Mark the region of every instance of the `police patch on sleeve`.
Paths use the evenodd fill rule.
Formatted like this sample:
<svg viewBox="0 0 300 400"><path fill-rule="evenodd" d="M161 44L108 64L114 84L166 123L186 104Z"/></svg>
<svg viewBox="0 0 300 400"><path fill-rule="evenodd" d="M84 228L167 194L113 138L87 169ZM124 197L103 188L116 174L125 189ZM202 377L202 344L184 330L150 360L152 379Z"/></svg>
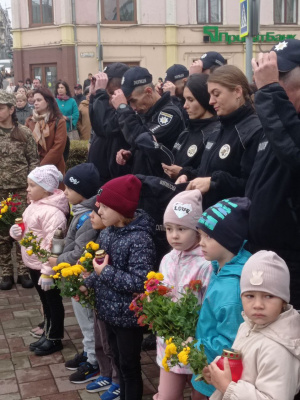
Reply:
<svg viewBox="0 0 300 400"><path fill-rule="evenodd" d="M168 125L171 121L173 117L174 116L170 114L165 112L161 111L158 117L158 121L160 126L164 126Z"/></svg>

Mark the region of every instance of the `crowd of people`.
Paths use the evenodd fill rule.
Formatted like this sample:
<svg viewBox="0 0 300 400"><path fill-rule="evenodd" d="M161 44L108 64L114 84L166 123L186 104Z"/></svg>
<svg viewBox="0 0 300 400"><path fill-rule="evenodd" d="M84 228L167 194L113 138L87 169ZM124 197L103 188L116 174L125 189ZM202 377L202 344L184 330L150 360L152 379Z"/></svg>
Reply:
<svg viewBox="0 0 300 400"><path fill-rule="evenodd" d="M0 234L1 290L10 290L14 283L11 255L13 241L19 242L30 229L41 239L43 248L50 250L54 232L59 228L66 232L64 248L58 258L52 256L44 263L17 246L18 281L24 288L35 286L42 302L44 321L30 333L39 340L30 344L30 350L40 357L63 349L64 309L59 290L53 286L53 268L59 263L76 264L87 244L94 240L106 254L102 265L93 260L94 273L83 273L82 294L94 288L96 299L95 311L72 298L74 312L83 335L83 351L65 363L73 383L87 382L87 392L102 392L101 400L141 400L143 391L140 357L144 333L129 306L135 294L144 292L144 282L150 271L160 271L164 277L164 283L173 289L169 295L176 301L190 280L202 280L202 289L197 295L201 310L193 339L197 340L196 347L204 346L208 364L203 370L203 380L198 381L189 366L173 367L168 373L164 367L165 338L157 337L157 362L160 368L160 382L154 400L182 400L186 384L190 385L192 400L296 399L300 388L300 123L300 40L289 39L252 60L253 82L250 86L242 71L215 52L208 52L188 68L177 63L166 70L166 78L155 85L151 73L144 67L129 67L122 63L111 63L104 71L89 75L83 86L76 84L74 98L66 81L57 81L54 96L39 80L19 82L17 88L0 91L1 180L0 195L2 199L17 192L28 205L23 215L25 232L16 224ZM65 164L69 148L68 132L78 126L81 139L89 139L88 161L66 171ZM228 362L221 371L215 363L223 350L232 348L241 353L243 368L241 379L234 383ZM71 223L67 224L70 204L72 211Z"/></svg>

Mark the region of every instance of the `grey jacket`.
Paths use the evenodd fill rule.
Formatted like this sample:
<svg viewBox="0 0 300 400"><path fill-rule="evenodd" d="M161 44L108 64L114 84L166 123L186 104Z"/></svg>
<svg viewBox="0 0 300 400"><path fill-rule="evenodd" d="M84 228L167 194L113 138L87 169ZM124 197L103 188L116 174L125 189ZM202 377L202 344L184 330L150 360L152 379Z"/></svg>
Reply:
<svg viewBox="0 0 300 400"><path fill-rule="evenodd" d="M92 198L85 200L81 203L77 205L73 206L72 210L74 215L71 223L69 227L67 235L65 239L65 244L63 253L58 257L58 263L65 262L69 263L72 265L76 264L77 261L80 257L84 251L86 244L90 241L94 240L97 233L92 227L90 219L88 217L78 229L77 225L79 222L80 217L85 213L92 210L96 200L96 196L93 196Z"/></svg>

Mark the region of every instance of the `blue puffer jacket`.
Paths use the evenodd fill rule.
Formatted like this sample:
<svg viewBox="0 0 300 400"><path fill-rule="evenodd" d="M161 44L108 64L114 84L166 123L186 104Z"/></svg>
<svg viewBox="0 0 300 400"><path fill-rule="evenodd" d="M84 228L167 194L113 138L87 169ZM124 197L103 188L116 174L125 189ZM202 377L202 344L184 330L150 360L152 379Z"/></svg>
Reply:
<svg viewBox="0 0 300 400"><path fill-rule="evenodd" d="M243 267L251 254L242 247L238 254L227 263L219 270L219 265L217 261L212 261L213 271L201 309L196 331L197 347L203 344L209 365L217 356L221 355L224 348L231 348L239 327L243 320L241 313L243 309L240 294L240 278ZM192 383L195 389L205 395L210 397L215 390L214 386L206 384L204 381L195 381L195 375L193 375Z"/></svg>
<svg viewBox="0 0 300 400"><path fill-rule="evenodd" d="M122 228L117 228L112 226L105 229L100 233L98 242L101 249L105 250L109 257L109 264L104 268L98 277L94 271L85 281L86 288L95 288L98 317L112 325L122 327L137 327L137 320L133 312L129 310L129 306L133 298L133 293L142 293L144 290L144 282L149 271L153 269L154 262L156 257L153 236L155 229L155 225L154 221L148 214L141 210L137 210L134 220L128 225Z"/></svg>

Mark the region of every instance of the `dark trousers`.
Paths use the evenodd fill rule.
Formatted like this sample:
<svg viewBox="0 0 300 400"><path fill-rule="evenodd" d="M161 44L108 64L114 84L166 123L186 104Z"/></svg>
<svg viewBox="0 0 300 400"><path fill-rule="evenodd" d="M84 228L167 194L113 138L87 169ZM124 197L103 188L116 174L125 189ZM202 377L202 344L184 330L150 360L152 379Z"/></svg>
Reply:
<svg viewBox="0 0 300 400"><path fill-rule="evenodd" d="M143 338L143 333L141 328L126 328L113 326L105 322L109 344L111 347L115 363L119 371L120 387L121 392L120 399L123 400L141 400L143 393L143 383L142 379L140 357L141 349L141 345Z"/></svg>
<svg viewBox="0 0 300 400"><path fill-rule="evenodd" d="M63 338L64 334L64 307L62 302L62 298L60 292L57 288L46 291L42 290L40 285L37 284L41 275L39 270L30 270L30 275L36 289L40 297L43 306L45 323L45 332L47 339L52 340L58 340Z"/></svg>

